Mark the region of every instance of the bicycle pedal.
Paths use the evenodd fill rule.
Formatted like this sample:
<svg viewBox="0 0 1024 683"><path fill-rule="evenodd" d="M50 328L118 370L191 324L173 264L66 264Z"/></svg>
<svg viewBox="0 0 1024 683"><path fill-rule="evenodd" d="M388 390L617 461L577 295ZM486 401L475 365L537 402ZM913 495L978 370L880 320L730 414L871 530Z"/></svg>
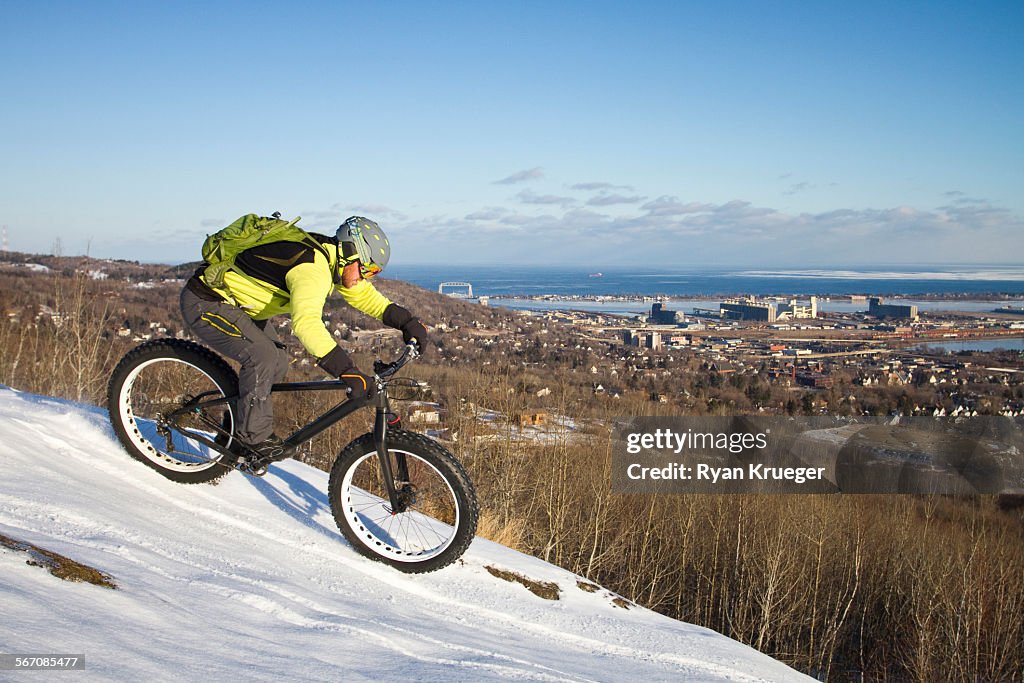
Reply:
<svg viewBox="0 0 1024 683"><path fill-rule="evenodd" d="M264 462L256 460L258 461L245 461L236 465L236 469L248 475L258 477L263 477L268 471L269 462Z"/></svg>

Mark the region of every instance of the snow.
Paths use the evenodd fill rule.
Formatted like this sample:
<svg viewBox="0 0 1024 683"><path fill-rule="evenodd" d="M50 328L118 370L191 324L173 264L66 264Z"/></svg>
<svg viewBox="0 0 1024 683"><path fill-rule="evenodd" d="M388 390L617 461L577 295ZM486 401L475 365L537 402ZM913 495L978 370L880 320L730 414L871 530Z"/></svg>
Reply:
<svg viewBox="0 0 1024 683"><path fill-rule="evenodd" d="M63 581L26 562L24 554L0 546L0 652L84 654L86 669L75 680L186 680L615 681L633 680L772 681L812 680L766 656L710 630L679 622L635 606L627 610L613 605L610 591L585 592L578 587L579 576L482 539L476 539L461 562L429 575L407 575L357 555L338 532L326 500L327 474L295 461L275 464L263 480L232 472L217 485L177 485L129 457L117 443L101 409L0 388L0 459L5 473L0 488L0 533L59 553L113 576L117 589ZM489 574L488 565L559 585L562 599L550 602ZM34 680L49 674L20 672L19 679Z"/></svg>
<svg viewBox="0 0 1024 683"><path fill-rule="evenodd" d="M6 264L0 264L15 268L20 268L39 273L47 273L52 271L49 267L42 264L32 263L10 263Z"/></svg>

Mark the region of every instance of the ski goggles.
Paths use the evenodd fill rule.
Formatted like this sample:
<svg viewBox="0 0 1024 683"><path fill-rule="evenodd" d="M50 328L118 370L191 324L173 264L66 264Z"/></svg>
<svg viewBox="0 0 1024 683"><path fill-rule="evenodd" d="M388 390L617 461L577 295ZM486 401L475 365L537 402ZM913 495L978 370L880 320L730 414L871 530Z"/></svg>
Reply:
<svg viewBox="0 0 1024 683"><path fill-rule="evenodd" d="M360 260L360 271L362 276L367 279L371 278L381 272L382 268L378 265L374 263L365 264Z"/></svg>

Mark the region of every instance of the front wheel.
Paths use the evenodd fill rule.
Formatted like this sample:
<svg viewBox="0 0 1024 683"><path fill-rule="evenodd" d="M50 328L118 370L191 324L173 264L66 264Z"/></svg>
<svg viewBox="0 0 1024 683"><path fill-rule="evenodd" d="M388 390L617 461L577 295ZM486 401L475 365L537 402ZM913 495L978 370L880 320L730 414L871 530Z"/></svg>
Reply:
<svg viewBox="0 0 1024 683"><path fill-rule="evenodd" d="M236 423L233 403L238 393L237 375L224 360L207 348L189 341L177 339L159 339L142 344L126 354L114 370L108 388L108 410L115 434L131 456L156 470L169 479L182 483L198 483L212 481L228 473L237 457L214 450L202 441L212 441L229 450L233 444L232 434Z"/></svg>
<svg viewBox="0 0 1024 683"><path fill-rule="evenodd" d="M402 503L401 510L392 510L372 435L366 434L353 441L340 454L332 467L329 484L331 508L340 531L359 553L408 573L430 572L451 564L464 553L475 535L479 509L474 488L462 465L441 445L418 433L395 430L387 433L387 446L396 488Z"/></svg>

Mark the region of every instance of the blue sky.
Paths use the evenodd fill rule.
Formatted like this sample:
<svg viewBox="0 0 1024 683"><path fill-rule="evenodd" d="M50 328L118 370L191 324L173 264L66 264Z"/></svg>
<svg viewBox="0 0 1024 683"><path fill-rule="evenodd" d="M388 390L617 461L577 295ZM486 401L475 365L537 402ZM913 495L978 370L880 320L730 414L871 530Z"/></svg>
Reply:
<svg viewBox="0 0 1024 683"><path fill-rule="evenodd" d="M1024 42L1024 4L1017 2L790 3L776 2L646 2L384 3L73 2L15 3L0 1L0 217L14 251L50 252L59 237L63 253L170 262L196 260L202 237L246 212L301 214L306 228L329 231L351 213L377 219L393 239L395 263L500 263L570 265L733 265L769 267L911 263L1024 263Z"/></svg>

